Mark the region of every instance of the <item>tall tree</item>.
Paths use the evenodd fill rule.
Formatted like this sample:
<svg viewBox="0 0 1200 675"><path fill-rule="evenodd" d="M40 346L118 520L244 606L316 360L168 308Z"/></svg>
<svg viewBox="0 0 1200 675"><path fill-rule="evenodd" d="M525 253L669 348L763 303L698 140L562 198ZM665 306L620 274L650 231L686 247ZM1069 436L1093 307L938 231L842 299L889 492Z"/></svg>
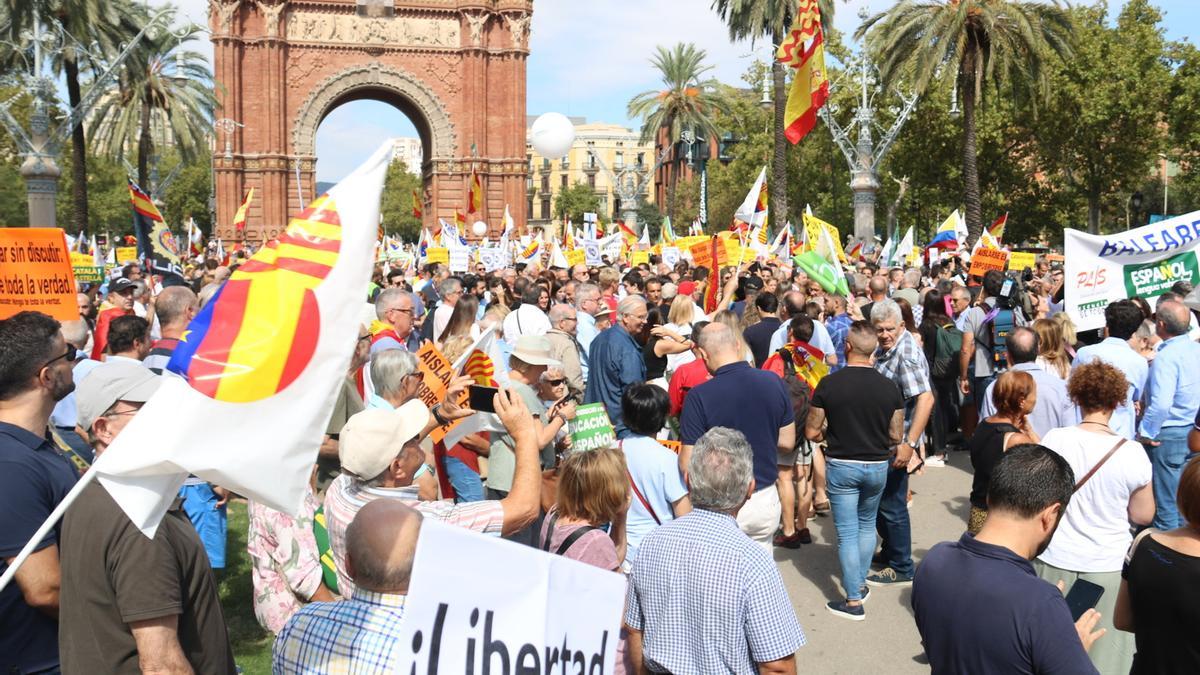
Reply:
<svg viewBox="0 0 1200 675"><path fill-rule="evenodd" d="M583 213L600 211L599 199L594 190L581 181L577 181L571 186L560 189L554 200L554 216L563 223L570 221L577 223L583 222Z"/></svg>
<svg viewBox="0 0 1200 675"><path fill-rule="evenodd" d="M413 193L415 189L420 196L423 192L423 181L420 177L408 171L404 161L393 160L388 168L381 204L381 214L383 218L383 225L387 234L400 236L404 240L414 242L418 239L421 227L421 220L413 215Z"/></svg>
<svg viewBox="0 0 1200 675"><path fill-rule="evenodd" d="M1043 97L1048 93L1048 71L1055 58L1070 55L1072 26L1068 12L1056 1L1050 3L1003 0L902 0L893 7L866 20L856 34L866 38L867 47L879 64L884 82L906 80L921 94L944 73L954 73L957 91L962 102L963 138L962 146L963 192L970 241L977 239L983 226L977 158L976 110L988 85L999 89L1006 87L1016 94Z"/></svg>
<svg viewBox="0 0 1200 675"><path fill-rule="evenodd" d="M1160 12L1144 0L1130 0L1123 8L1114 27L1110 27L1104 3L1073 9L1077 45L1075 57L1054 69L1052 90L1045 118L1070 122L1035 126L1044 166L1056 168L1071 189L1086 199L1088 230L1099 233L1105 197L1123 192L1116 205L1122 215L1130 193L1140 187L1159 152L1165 149L1171 75L1166 56Z"/></svg>
<svg viewBox="0 0 1200 675"><path fill-rule="evenodd" d="M655 141L660 131L665 131L666 141L672 145L672 164L677 166L679 142L685 130L693 132L697 138L713 139L720 135L713 120L716 113L728 110L718 82L706 76L713 67L705 64L706 52L692 44L679 43L669 50L659 45L651 62L660 73L664 88L642 92L631 99L627 108L630 118L642 118L641 140L645 143ZM675 196L679 171L672 168L668 191L668 213L675 221Z"/></svg>
<svg viewBox="0 0 1200 675"><path fill-rule="evenodd" d="M144 40L127 62L117 92L103 100L95 111L95 142L103 151L119 159L125 158L132 146L136 149L138 183L148 191L149 161L155 150L156 134L160 143L169 143L178 151L183 161L190 162L207 150L215 102L211 70L204 55L183 48L185 44L201 34L201 27L192 25L176 34L168 33Z"/></svg>
<svg viewBox="0 0 1200 675"><path fill-rule="evenodd" d="M713 0L712 7L727 25L732 40L767 38L773 46L781 44L792 26L799 0ZM772 59L771 71L772 81L773 127L771 173L769 184L769 211L773 220L781 226L788 219L787 176L786 150L789 144L785 134L784 121L788 92L786 67L777 60ZM833 20L834 10L833 0L818 0L824 30L828 32Z"/></svg>

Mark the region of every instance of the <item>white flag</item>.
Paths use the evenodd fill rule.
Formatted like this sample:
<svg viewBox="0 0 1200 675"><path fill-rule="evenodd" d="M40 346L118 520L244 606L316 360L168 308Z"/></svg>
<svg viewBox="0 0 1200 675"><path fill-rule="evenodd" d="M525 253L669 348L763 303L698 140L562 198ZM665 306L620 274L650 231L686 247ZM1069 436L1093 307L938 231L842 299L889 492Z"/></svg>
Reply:
<svg viewBox="0 0 1200 675"><path fill-rule="evenodd" d="M239 268L189 325L167 368L185 377L165 377L162 386L94 465L100 481L141 532L151 536L189 473L283 512L294 514L300 505L338 392L348 368L360 326L363 293L370 280L382 189L392 145L389 140L365 164L291 220L285 232Z"/></svg>

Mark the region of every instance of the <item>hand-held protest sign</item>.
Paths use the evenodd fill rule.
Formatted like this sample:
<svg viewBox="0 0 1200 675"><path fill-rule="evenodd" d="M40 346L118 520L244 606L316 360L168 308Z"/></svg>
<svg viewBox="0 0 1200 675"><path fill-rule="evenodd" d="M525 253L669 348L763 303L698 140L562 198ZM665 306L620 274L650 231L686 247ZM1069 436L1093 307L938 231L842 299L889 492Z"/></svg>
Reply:
<svg viewBox="0 0 1200 675"><path fill-rule="evenodd" d="M71 260L63 230L56 228L0 228L0 320L23 311L38 311L61 321L78 320L79 316Z"/></svg>
<svg viewBox="0 0 1200 675"><path fill-rule="evenodd" d="M1196 250L1200 245L1200 210L1127 231L1104 235L1093 235L1073 229L1064 230L1065 309L1080 330L1091 330L1104 326L1104 309L1113 301L1141 296L1154 306L1160 296L1181 280L1194 285L1200 280L1200 266L1197 262Z"/></svg>
<svg viewBox="0 0 1200 675"><path fill-rule="evenodd" d="M1036 267L1036 254L1031 252L1020 252L1014 251L1009 254L1008 266L1009 270L1020 272L1027 268L1032 269Z"/></svg>
<svg viewBox="0 0 1200 675"><path fill-rule="evenodd" d="M572 451L592 450L611 447L615 441L614 428L602 403L593 403L577 406L575 419L570 423L570 429L572 436Z"/></svg>
<svg viewBox="0 0 1200 675"><path fill-rule="evenodd" d="M426 255L425 260L426 264L437 263L449 264L449 249L442 247L430 247L426 249Z"/></svg>
<svg viewBox="0 0 1200 675"><path fill-rule="evenodd" d="M535 548L485 536L426 518L421 525L401 636L396 647L398 675L480 675L484 673L586 673L590 675L610 675L614 669L625 594L624 576ZM480 560L504 583L495 583L478 574Z"/></svg>
<svg viewBox="0 0 1200 675"><path fill-rule="evenodd" d="M984 248L981 247L974 252L971 257L971 265L969 269L969 275L982 277L987 271L994 270L1003 271L1007 265L1008 255L1004 250Z"/></svg>
<svg viewBox="0 0 1200 675"><path fill-rule="evenodd" d="M189 325L166 368L183 377L165 377L157 391L67 495L0 578L1 589L85 487L97 478L138 529L150 537L189 473L282 512L294 514L300 506L337 395L357 344L363 290L370 281L383 183L393 144L388 140L362 166L290 221L285 231L238 268Z"/></svg>

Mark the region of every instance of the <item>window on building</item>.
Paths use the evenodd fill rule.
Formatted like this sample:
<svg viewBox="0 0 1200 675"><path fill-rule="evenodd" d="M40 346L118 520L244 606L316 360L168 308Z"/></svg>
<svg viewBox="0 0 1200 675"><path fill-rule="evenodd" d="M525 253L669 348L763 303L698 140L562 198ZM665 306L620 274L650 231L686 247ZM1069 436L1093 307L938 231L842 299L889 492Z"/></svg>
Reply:
<svg viewBox="0 0 1200 675"><path fill-rule="evenodd" d="M623 168L624 160L624 156L622 151L617 151L615 154L615 162L614 160L615 169L619 170Z"/></svg>
<svg viewBox="0 0 1200 675"><path fill-rule="evenodd" d="M549 170L550 168L550 162L549 158L543 158L542 163L542 169L545 170Z"/></svg>
<svg viewBox="0 0 1200 675"><path fill-rule="evenodd" d="M550 203L550 199L547 197L543 197L540 206L540 218L543 220L549 220L551 216Z"/></svg>
<svg viewBox="0 0 1200 675"><path fill-rule="evenodd" d="M602 194L598 196L598 213L603 214L607 212L608 199L607 195Z"/></svg>
<svg viewBox="0 0 1200 675"><path fill-rule="evenodd" d="M611 217L615 220L620 217L621 207L621 201L619 197L614 197L613 204L613 211ZM604 207L602 204L602 210Z"/></svg>
<svg viewBox="0 0 1200 675"><path fill-rule="evenodd" d="M534 212L534 200L531 194L527 199L527 209L526 213L531 216Z"/></svg>
<svg viewBox="0 0 1200 675"><path fill-rule="evenodd" d="M640 169L644 168L644 157L645 153L640 151L637 155L637 168Z"/></svg>
<svg viewBox="0 0 1200 675"><path fill-rule="evenodd" d="M549 193L550 189L549 175L544 173L541 177L541 186L540 188L543 193Z"/></svg>
<svg viewBox="0 0 1200 675"><path fill-rule="evenodd" d="M568 187L568 175L563 173L560 177L561 183L561 187L565 189Z"/></svg>
<svg viewBox="0 0 1200 675"><path fill-rule="evenodd" d="M564 155L561 159L560 166L563 171L569 169L569 160L568 156Z"/></svg>
<svg viewBox="0 0 1200 675"><path fill-rule="evenodd" d="M596 185L595 174L590 172L587 176L587 183L589 188L595 189Z"/></svg>

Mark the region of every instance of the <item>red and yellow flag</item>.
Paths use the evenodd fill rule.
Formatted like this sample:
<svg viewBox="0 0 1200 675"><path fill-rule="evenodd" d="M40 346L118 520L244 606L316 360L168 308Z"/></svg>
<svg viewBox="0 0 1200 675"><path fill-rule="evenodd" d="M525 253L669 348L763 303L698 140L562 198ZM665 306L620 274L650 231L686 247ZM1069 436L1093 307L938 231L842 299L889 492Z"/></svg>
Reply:
<svg viewBox="0 0 1200 675"><path fill-rule="evenodd" d="M720 247L725 246L719 236L712 236L710 240L711 251L709 268L709 273L703 295L703 309L706 314L710 314L717 309L721 287L719 257Z"/></svg>
<svg viewBox="0 0 1200 675"><path fill-rule="evenodd" d="M825 104L830 93L824 59L823 36L817 0L799 0L796 16L791 30L777 52L777 58L781 63L796 69L788 99L784 117L785 134L791 143L796 144L815 127L818 110ZM811 38L811 43L806 50L802 45Z"/></svg>
<svg viewBox="0 0 1200 675"><path fill-rule="evenodd" d="M482 207L483 191L481 181L477 172L473 170L470 178L470 182L468 192L468 198L467 215L479 213Z"/></svg>
<svg viewBox="0 0 1200 675"><path fill-rule="evenodd" d="M618 221L617 224L620 232L626 244L632 248L638 241L638 235L623 221Z"/></svg>
<svg viewBox="0 0 1200 675"><path fill-rule="evenodd" d="M422 204L417 188L414 188L412 192L412 216L419 219L423 217Z"/></svg>
<svg viewBox="0 0 1200 675"><path fill-rule="evenodd" d="M457 226L459 231L462 232L465 226L466 222L466 218L464 214L456 208L454 214L455 225Z"/></svg>
<svg viewBox="0 0 1200 675"><path fill-rule="evenodd" d="M241 232L245 231L247 213L254 194L254 189L252 186L248 191L243 201L235 214L233 222L236 231Z"/></svg>
<svg viewBox="0 0 1200 675"><path fill-rule="evenodd" d="M1008 217L1008 213L1007 212L995 220L988 228L988 233L998 242L1002 240Z"/></svg>

